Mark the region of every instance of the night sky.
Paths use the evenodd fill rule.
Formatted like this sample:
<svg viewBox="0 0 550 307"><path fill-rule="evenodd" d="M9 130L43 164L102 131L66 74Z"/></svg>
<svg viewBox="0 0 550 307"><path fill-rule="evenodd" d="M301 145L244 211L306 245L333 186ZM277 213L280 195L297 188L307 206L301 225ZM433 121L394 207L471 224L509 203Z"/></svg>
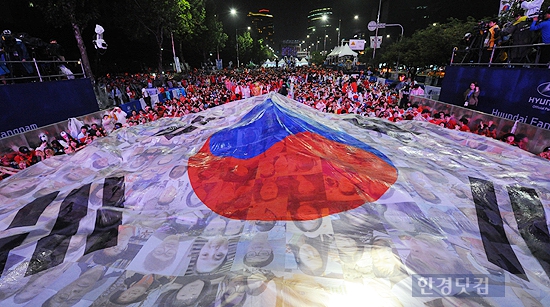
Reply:
<svg viewBox="0 0 550 307"><path fill-rule="evenodd" d="M339 20L341 20L341 36L347 38L357 31L364 31L369 21L376 20L380 0L303 0L299 1L291 0L243 0L239 1L233 0L217 4L220 16L228 29L234 29L236 24L236 18L228 13L231 8L235 8L239 12L238 27L244 27L246 21L245 16L249 11L256 12L260 9L267 8L274 15L275 41L290 39L304 40L306 36L307 20L307 13L313 9L328 6L333 8L333 17L329 21L336 30ZM380 22L389 23L398 23L403 25L405 29L405 36L409 36L416 30L424 27L429 23L446 21L449 17L453 17L464 20L469 16L479 19L495 16L498 12L500 0L464 0L460 1L440 0L382 0L382 10ZM412 9L421 5L428 5L437 9L436 13L429 16L429 20L409 20L409 14ZM360 18L356 21L352 18L356 15Z"/></svg>
<svg viewBox="0 0 550 307"><path fill-rule="evenodd" d="M330 49L337 44L337 28L340 19L342 40L361 32L368 36L375 34L366 30L368 22L376 19L379 0L240 0L219 1L215 0L207 0L215 2L216 12L224 25L224 30L231 37L228 45L234 42L235 28L244 28L249 25L246 15L264 8L269 9L274 18L275 38L275 49L282 40L306 40L307 22L307 15L310 10L326 6L333 7L333 16L329 21L334 32L329 34L331 38L326 47ZM460 1L440 0L382 0L381 22L402 24L405 30L405 36L410 36L417 29L425 28L429 23L446 21L450 16L463 20L469 15L477 19L495 16L498 12L500 0L464 0ZM31 35L46 40L55 37L66 50L67 58L77 59L79 55L72 31L69 27L56 29L44 23L41 15L26 8L23 1L10 1L3 4L0 13L0 29L10 29L15 33L25 32ZM89 56L92 61L110 65L116 70L116 65L127 67L128 65L139 66L152 65L157 59L154 49L142 44L130 41L116 29L106 27L104 35L110 49L103 55L98 55L91 43L94 34L93 30L94 24L90 24L82 33L87 45ZM433 11L426 19L418 18L418 14L412 14L417 6L428 5ZM170 40L167 38L165 48L166 58L171 58ZM234 7L238 12L235 17L228 12ZM390 29L386 31L399 31L399 28ZM359 16L357 20L352 19L355 15Z"/></svg>

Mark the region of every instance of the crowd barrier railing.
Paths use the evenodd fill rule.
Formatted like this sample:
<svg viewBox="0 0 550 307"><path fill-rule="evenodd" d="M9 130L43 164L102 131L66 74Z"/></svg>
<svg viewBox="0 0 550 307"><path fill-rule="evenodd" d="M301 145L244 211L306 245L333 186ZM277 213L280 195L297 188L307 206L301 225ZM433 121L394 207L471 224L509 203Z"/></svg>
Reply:
<svg viewBox="0 0 550 307"><path fill-rule="evenodd" d="M456 47L453 49L451 57L450 65L465 66L477 66L482 65L490 67L492 66L511 67L529 67L550 68L549 63L539 63L541 54L544 47L550 48L550 44L540 43L535 44L515 45L508 45L494 46L491 51L488 61L483 61L482 53L488 49L482 47L460 49ZM525 48L525 55L520 57L521 62L513 62L510 57L511 51L520 48ZM456 57L461 55L463 55L462 59Z"/></svg>
<svg viewBox="0 0 550 307"><path fill-rule="evenodd" d="M3 77L0 81L5 81L6 83L23 82L42 82L61 79L85 78L87 77L81 60L69 60L63 61L55 60L38 60L34 57L32 60L22 61L0 61L0 65L3 65L8 68L9 72L3 76Z"/></svg>

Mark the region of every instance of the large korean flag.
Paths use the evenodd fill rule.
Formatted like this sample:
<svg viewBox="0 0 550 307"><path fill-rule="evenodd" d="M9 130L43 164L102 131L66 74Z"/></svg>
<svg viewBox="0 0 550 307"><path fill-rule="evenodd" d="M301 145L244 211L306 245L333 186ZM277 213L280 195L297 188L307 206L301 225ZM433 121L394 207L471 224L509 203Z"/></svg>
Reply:
<svg viewBox="0 0 550 307"><path fill-rule="evenodd" d="M353 115L324 114L275 93L235 102L177 119L164 118L152 123L121 130L86 147L74 155L51 158L0 182L0 306L366 306L550 306L550 240L547 215L550 203L550 163L524 151L482 136L443 129L435 125L415 121L395 123Z"/></svg>

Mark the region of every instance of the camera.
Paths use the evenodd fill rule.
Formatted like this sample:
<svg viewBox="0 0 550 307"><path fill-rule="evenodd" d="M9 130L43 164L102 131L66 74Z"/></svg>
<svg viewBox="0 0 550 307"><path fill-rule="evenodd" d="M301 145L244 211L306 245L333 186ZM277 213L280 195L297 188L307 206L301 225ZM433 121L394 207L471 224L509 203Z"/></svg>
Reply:
<svg viewBox="0 0 550 307"><path fill-rule="evenodd" d="M488 31L489 27L490 29L488 22L481 20L481 22L480 20L476 26L475 26L473 30L475 31L484 32Z"/></svg>

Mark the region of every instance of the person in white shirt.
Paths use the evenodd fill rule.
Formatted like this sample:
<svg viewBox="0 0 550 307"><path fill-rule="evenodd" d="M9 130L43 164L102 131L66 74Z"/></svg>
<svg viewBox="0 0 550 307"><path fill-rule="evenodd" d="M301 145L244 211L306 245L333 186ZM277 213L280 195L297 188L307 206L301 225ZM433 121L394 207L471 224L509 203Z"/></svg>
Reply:
<svg viewBox="0 0 550 307"><path fill-rule="evenodd" d="M425 91L424 90L419 84L415 84L411 90L410 93L411 96L424 96Z"/></svg>
<svg viewBox="0 0 550 307"><path fill-rule="evenodd" d="M127 121L127 113L121 110L121 108L117 107L115 107L111 112L111 117L115 119L115 122L122 123L120 124L125 125Z"/></svg>

